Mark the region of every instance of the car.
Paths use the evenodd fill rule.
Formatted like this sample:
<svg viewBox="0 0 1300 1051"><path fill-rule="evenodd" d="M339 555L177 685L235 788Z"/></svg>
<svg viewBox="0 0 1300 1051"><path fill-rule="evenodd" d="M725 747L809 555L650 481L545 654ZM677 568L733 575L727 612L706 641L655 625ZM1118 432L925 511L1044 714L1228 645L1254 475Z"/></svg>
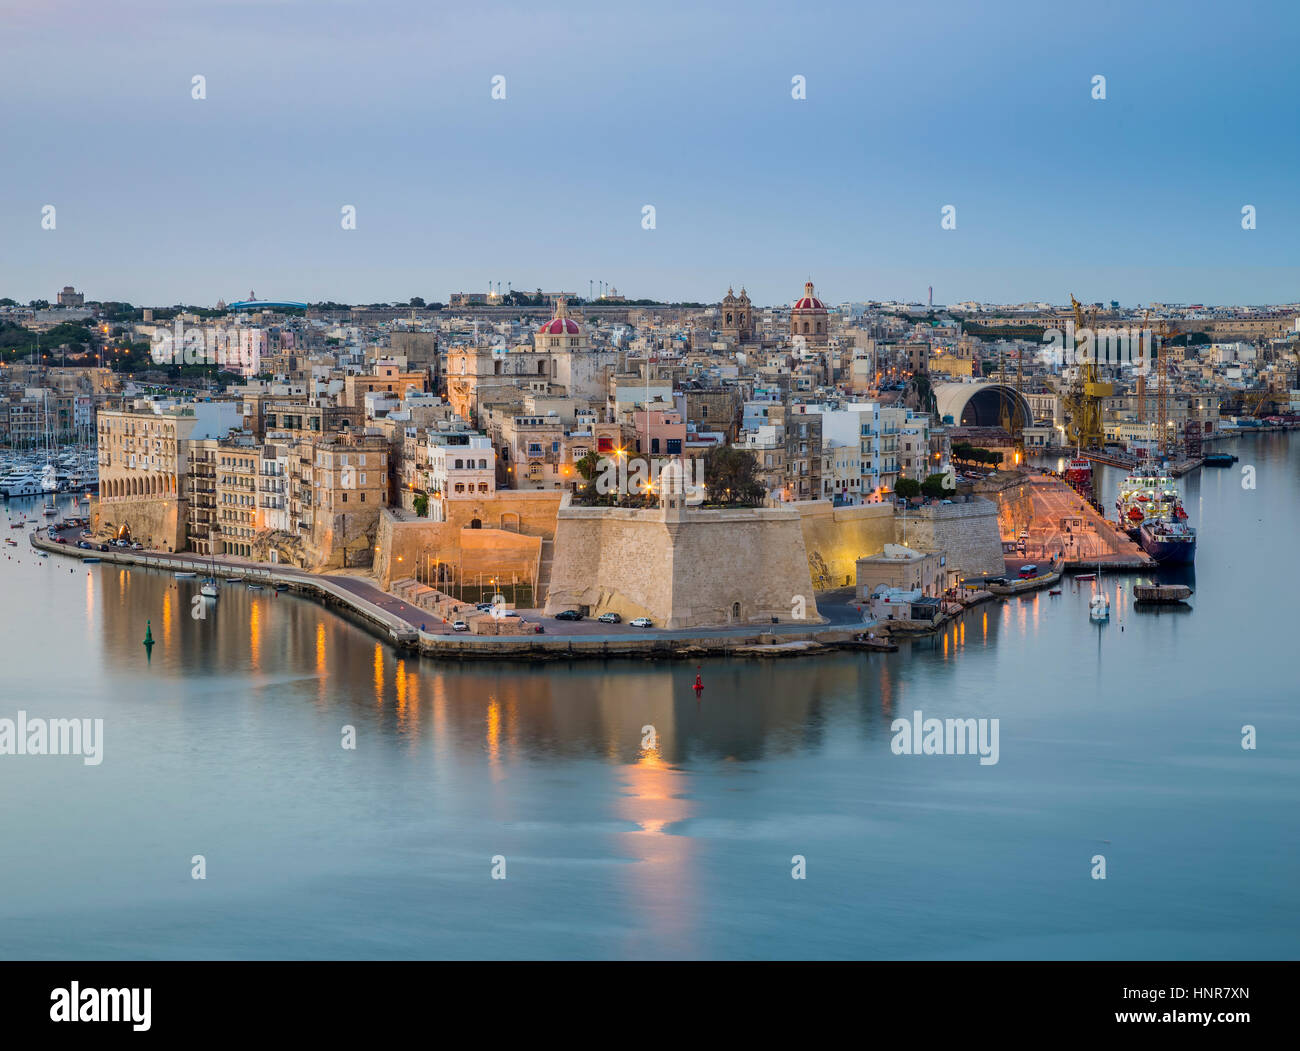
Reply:
<svg viewBox="0 0 1300 1051"><path fill-rule="evenodd" d="M140 551L144 550L144 546L141 542L136 542L131 545L132 550Z"/></svg>
<svg viewBox="0 0 1300 1051"><path fill-rule="evenodd" d="M583 614L575 609L570 609L559 612L555 615L555 619L567 621L579 621L583 619Z"/></svg>
<svg viewBox="0 0 1300 1051"><path fill-rule="evenodd" d="M629 625L640 628L649 628L653 626L651 619L647 617L639 617L631 620Z"/></svg>
<svg viewBox="0 0 1300 1051"><path fill-rule="evenodd" d="M453 631L464 632L469 630L468 624L462 620L454 621L451 626Z"/></svg>
<svg viewBox="0 0 1300 1051"><path fill-rule="evenodd" d="M63 537L56 537L55 542L62 544L67 544L68 542L67 538Z"/></svg>
<svg viewBox="0 0 1300 1051"><path fill-rule="evenodd" d="M122 548L126 548L130 546L130 541L123 539L118 539L113 542L116 547Z"/></svg>
<svg viewBox="0 0 1300 1051"><path fill-rule="evenodd" d="M475 609L481 612L489 612L493 607L493 603L477 603Z"/></svg>
<svg viewBox="0 0 1300 1051"><path fill-rule="evenodd" d="M110 549L109 545L105 543L100 543L98 546L98 550L102 552L108 552Z"/></svg>
<svg viewBox="0 0 1300 1051"><path fill-rule="evenodd" d="M76 546L81 549L89 550L93 549L93 545L89 542L85 540L80 540Z"/></svg>
<svg viewBox="0 0 1300 1051"><path fill-rule="evenodd" d="M89 539L93 534L88 530L82 530L80 534L81 538L85 539Z"/></svg>
<svg viewBox="0 0 1300 1051"><path fill-rule="evenodd" d="M601 615L597 618L599 622L609 624L616 624L621 623L621 616L615 612L608 612Z"/></svg>

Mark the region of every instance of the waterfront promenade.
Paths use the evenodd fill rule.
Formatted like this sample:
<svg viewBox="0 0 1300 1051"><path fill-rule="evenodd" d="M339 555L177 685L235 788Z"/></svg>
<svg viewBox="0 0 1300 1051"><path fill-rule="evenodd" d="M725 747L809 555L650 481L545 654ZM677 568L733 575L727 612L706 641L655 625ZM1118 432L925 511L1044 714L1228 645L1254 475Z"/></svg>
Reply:
<svg viewBox="0 0 1300 1051"><path fill-rule="evenodd" d="M62 530L67 543L60 543L42 527L27 535L35 548L81 561L92 557L100 562L216 577L219 582L231 578L266 586L285 585L355 619L374 634L401 649L416 650L430 656L477 659L510 658L545 659L612 656L696 657L708 654L728 654L776 643L805 642L818 644L803 650L775 649L772 655L811 652L830 646L857 646L853 637L875 625L864 619L851 587L819 594L818 605L828 623L803 625L790 623L676 630L633 628L627 625L606 625L592 619L574 622L544 616L540 610L519 610L520 616L543 627L543 633L529 635L483 636L454 631L450 624L380 588L369 576L352 573L317 574L292 567L223 556L214 560L191 553L170 553L112 547L106 552L75 547L75 529ZM464 604L466 614L475 610L471 604Z"/></svg>

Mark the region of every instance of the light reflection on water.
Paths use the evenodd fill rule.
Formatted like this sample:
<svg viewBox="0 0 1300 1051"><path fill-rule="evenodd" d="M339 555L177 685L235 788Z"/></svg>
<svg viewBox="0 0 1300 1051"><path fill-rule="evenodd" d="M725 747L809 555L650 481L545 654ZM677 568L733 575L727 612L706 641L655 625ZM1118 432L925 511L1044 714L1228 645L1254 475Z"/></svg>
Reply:
<svg viewBox="0 0 1300 1051"><path fill-rule="evenodd" d="M834 655L814 660L700 662L706 690L693 694L694 663L444 664L399 655L305 599L228 586L203 620L190 615L199 582L9 551L0 567L4 685L0 716L104 717L106 761L95 768L67 759L0 758L0 823L0 953L13 957L1172 957L1293 956L1299 924L1288 902L1299 872L1296 807L1300 737L1289 656L1297 573L1292 552L1300 457L1285 437L1259 436L1228 448L1259 469L1257 489L1244 491L1234 469L1184 478L1185 503L1200 534L1193 612L1136 612L1128 597L1134 577L1103 576L1113 609L1109 625L1087 621L1088 583L977 609L939 635L886 655ZM889 722L921 709L926 715L999 718L1001 762L892 755ZM1245 753L1239 744L1243 724L1256 725L1261 748ZM189 880L189 858L205 854L209 880ZM1108 880L1088 878L1093 854L1108 856ZM507 859L507 880L490 879L491 858ZM150 659L141 645L147 619L158 642ZM806 858L808 879L790 879L794 855ZM1107 507L1119 473L1102 471ZM356 727L356 750L340 747L346 725Z"/></svg>

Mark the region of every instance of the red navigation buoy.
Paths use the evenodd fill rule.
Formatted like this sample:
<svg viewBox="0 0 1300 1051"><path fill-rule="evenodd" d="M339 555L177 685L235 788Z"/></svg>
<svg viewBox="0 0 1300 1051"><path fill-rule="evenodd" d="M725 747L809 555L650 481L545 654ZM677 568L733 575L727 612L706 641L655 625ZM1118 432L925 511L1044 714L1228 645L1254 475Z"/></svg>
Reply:
<svg viewBox="0 0 1300 1051"><path fill-rule="evenodd" d="M697 673L693 687L698 696L704 689L700 673L697 665Z"/></svg>

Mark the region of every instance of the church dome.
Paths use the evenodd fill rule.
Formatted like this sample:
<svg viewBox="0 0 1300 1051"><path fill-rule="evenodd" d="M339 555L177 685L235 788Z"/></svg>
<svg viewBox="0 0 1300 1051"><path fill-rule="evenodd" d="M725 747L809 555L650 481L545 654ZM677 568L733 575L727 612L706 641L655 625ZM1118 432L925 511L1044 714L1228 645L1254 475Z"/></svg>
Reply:
<svg viewBox="0 0 1300 1051"><path fill-rule="evenodd" d="M793 309L796 310L806 310L827 311L824 303L814 295L814 287L813 282L809 281L804 285L804 296L795 303Z"/></svg>
<svg viewBox="0 0 1300 1051"><path fill-rule="evenodd" d="M572 319L568 317L566 301L562 297L557 300L555 317L541 326L537 331L537 335L577 335L580 330L579 325Z"/></svg>

